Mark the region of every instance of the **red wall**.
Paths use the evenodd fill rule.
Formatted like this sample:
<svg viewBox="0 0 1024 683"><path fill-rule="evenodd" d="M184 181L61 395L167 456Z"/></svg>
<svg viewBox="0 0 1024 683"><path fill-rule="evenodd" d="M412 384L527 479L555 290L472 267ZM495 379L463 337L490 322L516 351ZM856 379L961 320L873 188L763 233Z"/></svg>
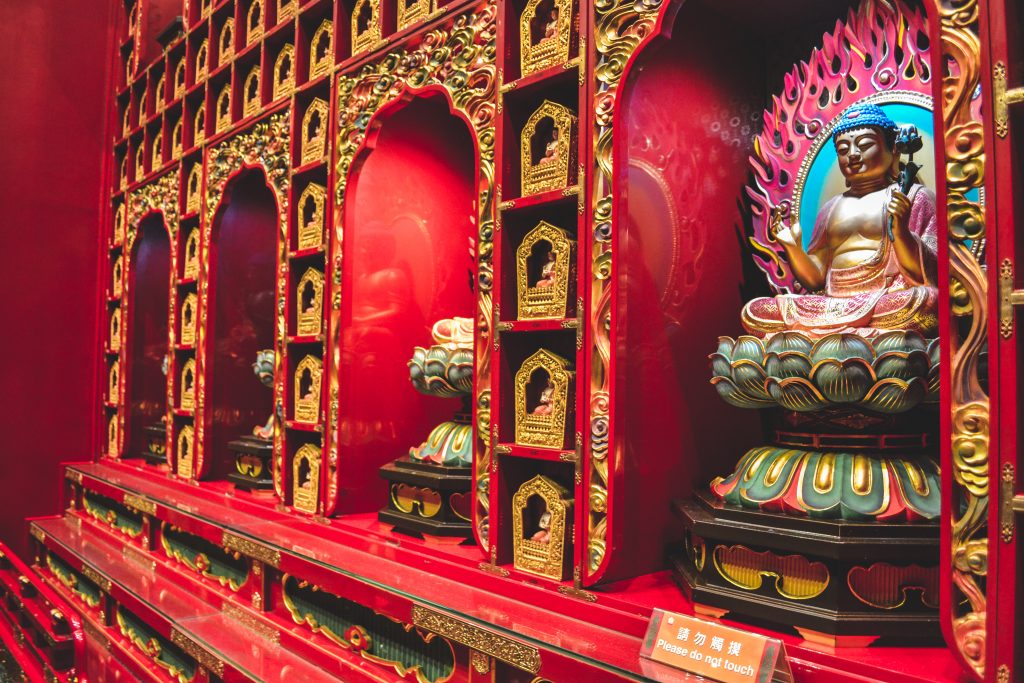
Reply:
<svg viewBox="0 0 1024 683"><path fill-rule="evenodd" d="M0 3L0 119L0 280L5 295L0 350L4 368L0 372L0 539L22 554L27 547L25 516L58 513L62 480L58 462L89 459L96 451L95 419L99 410L95 365L97 352L99 215L103 141L107 139L104 112L109 43L113 4L84 0L37 0Z"/></svg>

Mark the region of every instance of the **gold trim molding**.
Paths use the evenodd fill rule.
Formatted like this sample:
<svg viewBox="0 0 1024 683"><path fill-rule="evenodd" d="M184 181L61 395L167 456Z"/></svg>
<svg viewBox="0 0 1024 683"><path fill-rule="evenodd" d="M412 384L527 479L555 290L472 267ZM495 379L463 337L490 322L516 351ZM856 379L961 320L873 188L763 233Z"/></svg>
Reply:
<svg viewBox="0 0 1024 683"><path fill-rule="evenodd" d="M412 619L415 626L454 641L518 668L536 675L541 670L541 659L540 652L537 648L501 635L473 624L415 604L412 608Z"/></svg>

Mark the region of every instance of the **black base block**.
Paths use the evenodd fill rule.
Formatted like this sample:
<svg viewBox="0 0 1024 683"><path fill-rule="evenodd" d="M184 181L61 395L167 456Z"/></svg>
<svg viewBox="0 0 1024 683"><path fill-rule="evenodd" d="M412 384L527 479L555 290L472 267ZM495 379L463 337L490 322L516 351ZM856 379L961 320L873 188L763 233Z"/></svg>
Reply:
<svg viewBox="0 0 1024 683"><path fill-rule="evenodd" d="M458 539L468 539L472 537L472 472L470 467L452 467L401 459L380 468L380 475L389 482L389 505L377 514L380 521L394 526L397 530L419 537L436 537Z"/></svg>
<svg viewBox="0 0 1024 683"><path fill-rule="evenodd" d="M143 429L146 441L146 447L141 451L140 456L147 462L151 464L158 465L167 464L166 447L166 428L163 422L157 422L146 426Z"/></svg>
<svg viewBox="0 0 1024 683"><path fill-rule="evenodd" d="M670 563L677 579L693 603L754 621L795 627L809 638L808 632L853 641L858 637L891 637L903 640L941 640L938 610L939 574L939 525L823 521L726 506L708 492L701 492L692 500L676 500L672 507L686 529L686 541L670 553Z"/></svg>
<svg viewBox="0 0 1024 683"><path fill-rule="evenodd" d="M273 442L250 436L246 436L228 443L228 449L240 455L235 457L237 459L247 455L249 460L258 459L260 466L259 474L254 475L247 473L243 474L238 467L227 475L227 480L238 488L245 490L273 490L272 468Z"/></svg>

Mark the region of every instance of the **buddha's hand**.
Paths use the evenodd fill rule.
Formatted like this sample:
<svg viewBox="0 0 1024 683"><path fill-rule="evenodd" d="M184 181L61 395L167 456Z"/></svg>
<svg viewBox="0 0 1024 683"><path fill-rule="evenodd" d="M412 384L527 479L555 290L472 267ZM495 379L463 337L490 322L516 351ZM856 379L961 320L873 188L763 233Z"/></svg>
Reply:
<svg viewBox="0 0 1024 683"><path fill-rule="evenodd" d="M784 225L784 220L789 214L789 206L775 206L771 211L769 231L772 236L787 249L796 248L802 241L802 232L798 222L790 226Z"/></svg>
<svg viewBox="0 0 1024 683"><path fill-rule="evenodd" d="M893 221L893 230L894 234L901 234L906 232L908 228L909 217L912 205L910 199L903 193L895 189L887 205L887 211Z"/></svg>

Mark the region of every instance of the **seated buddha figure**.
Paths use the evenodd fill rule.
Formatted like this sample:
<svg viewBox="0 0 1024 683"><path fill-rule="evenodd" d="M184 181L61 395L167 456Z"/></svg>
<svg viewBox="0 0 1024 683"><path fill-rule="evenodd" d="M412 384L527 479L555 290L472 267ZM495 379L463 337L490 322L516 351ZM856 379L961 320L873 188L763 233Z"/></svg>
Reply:
<svg viewBox="0 0 1024 683"><path fill-rule="evenodd" d="M793 273L809 294L786 294L751 300L742 311L742 324L754 336L765 337L781 331L799 331L814 337L848 331L868 338L889 330L912 330L931 337L937 332L936 245L937 238L935 196L931 190L915 182L905 194L896 183L900 160L895 148L898 127L878 105L862 104L847 109L833 131L833 143L848 190L828 200L818 212L808 248L804 251L800 223L784 226L781 212L773 213L771 230L784 250Z"/></svg>

